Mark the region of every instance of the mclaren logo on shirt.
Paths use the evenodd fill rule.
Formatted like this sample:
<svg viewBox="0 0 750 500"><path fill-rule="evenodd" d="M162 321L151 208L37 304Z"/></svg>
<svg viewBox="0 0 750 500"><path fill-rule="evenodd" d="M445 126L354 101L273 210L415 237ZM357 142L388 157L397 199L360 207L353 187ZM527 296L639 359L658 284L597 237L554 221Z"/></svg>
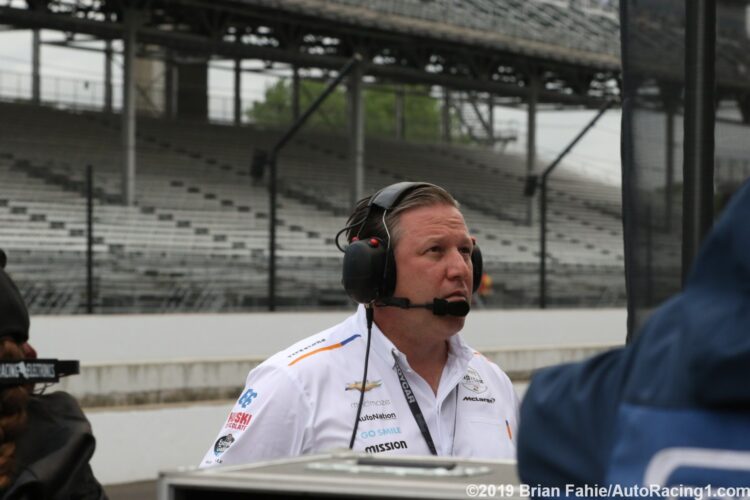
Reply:
<svg viewBox="0 0 750 500"><path fill-rule="evenodd" d="M382 407L391 406L391 401L387 399L384 400L367 400L363 402L363 408L374 407L372 406ZM359 403L357 402L351 402L351 408L357 408Z"/></svg>
<svg viewBox="0 0 750 500"><path fill-rule="evenodd" d="M364 392L367 392L371 390L379 387L382 385L382 381L379 380L373 381L366 380L364 387ZM345 390L347 391L351 390L362 391L362 381L356 381L346 385Z"/></svg>
<svg viewBox="0 0 750 500"><path fill-rule="evenodd" d="M469 367L466 374L463 378L462 383L463 387L472 392L479 394L483 393L488 389L484 382L477 370L473 368Z"/></svg>
<svg viewBox="0 0 750 500"><path fill-rule="evenodd" d="M469 396L465 396L462 401L478 402L483 403L494 404L496 400L492 397L481 397Z"/></svg>
<svg viewBox="0 0 750 500"><path fill-rule="evenodd" d="M364 451L368 453L378 453L395 450L402 449L407 449L408 447L406 441L393 441L391 442L382 443L366 447Z"/></svg>

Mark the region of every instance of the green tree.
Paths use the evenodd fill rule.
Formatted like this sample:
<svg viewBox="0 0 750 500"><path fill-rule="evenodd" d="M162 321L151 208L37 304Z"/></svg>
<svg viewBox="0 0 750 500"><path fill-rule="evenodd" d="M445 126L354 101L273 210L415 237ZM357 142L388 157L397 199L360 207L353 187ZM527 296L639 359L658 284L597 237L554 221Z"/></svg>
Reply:
<svg viewBox="0 0 750 500"><path fill-rule="evenodd" d="M437 140L440 136L440 102L428 95L426 87L413 86L405 88L405 125L406 138L412 140ZM252 122L263 125L280 126L291 123L291 82L287 80L280 80L274 85L267 87L263 101L255 101L247 113ZM382 90L366 89L363 94L366 121L365 128L368 135L387 137L396 137L396 98L394 93ZM335 90L311 118L306 126L329 131L345 131L348 127L346 90L342 87ZM300 87L300 107L303 112L324 90L326 83L311 81L302 81Z"/></svg>

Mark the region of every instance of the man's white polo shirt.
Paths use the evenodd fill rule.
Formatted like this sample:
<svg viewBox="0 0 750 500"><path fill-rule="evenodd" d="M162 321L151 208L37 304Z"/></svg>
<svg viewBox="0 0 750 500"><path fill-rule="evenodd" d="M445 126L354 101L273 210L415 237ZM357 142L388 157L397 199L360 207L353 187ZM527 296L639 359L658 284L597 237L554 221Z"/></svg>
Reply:
<svg viewBox="0 0 750 500"><path fill-rule="evenodd" d="M244 389L215 440L200 463L202 467L224 464L236 464L348 448L359 400L367 337L365 310L361 305L356 313L334 327L301 341L274 355L249 373ZM412 455L429 455L430 451L410 409L395 370L395 354L424 416L438 454L480 458L514 458L518 408L518 401L509 378L493 363L466 345L458 333L450 338L448 360L443 370L437 393L410 367L407 359L377 327L373 324L371 351L363 405L354 446L355 451Z"/></svg>

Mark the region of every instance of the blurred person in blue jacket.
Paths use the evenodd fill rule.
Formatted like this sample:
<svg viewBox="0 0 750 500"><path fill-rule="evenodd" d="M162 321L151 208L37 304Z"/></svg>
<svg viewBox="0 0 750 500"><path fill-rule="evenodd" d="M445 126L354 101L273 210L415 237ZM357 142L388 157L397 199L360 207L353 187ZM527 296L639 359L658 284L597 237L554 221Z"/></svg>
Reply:
<svg viewBox="0 0 750 500"><path fill-rule="evenodd" d="M746 182L732 199L706 239L697 258L682 292L663 304L648 321L633 344L581 362L544 369L535 376L522 403L518 441L518 468L523 483L561 488L561 496L596 496L593 490L573 490L570 486L623 485L646 487L672 487L681 485L750 486L750 182ZM656 490L660 495L668 490Z"/></svg>

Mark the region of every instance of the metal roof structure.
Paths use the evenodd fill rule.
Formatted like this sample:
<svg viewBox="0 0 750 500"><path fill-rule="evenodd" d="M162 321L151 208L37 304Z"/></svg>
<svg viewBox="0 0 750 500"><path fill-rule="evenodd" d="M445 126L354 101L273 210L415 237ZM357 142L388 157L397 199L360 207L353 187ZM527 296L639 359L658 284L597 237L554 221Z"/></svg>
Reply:
<svg viewBox="0 0 750 500"><path fill-rule="evenodd" d="M355 53L361 53L367 63L363 72L381 81L438 85L453 89L486 92L499 96L526 98L532 74L542 82L538 100L557 103L588 104L619 93L616 83L620 71L619 26L616 2L601 0L308 0L36 0L17 2L12 0L0 7L0 22L18 27L55 29L74 34L86 34L105 39L122 39L124 12L138 10L140 22L137 31L138 42L170 49L184 56L260 59L311 68L338 69Z"/></svg>
<svg viewBox="0 0 750 500"><path fill-rule="evenodd" d="M602 69L617 69L619 65L619 24L616 16L610 11L599 11L579 8L575 2L543 0L468 0L458 2L454 0L380 0L372 2L357 0L241 0L243 4L275 8L280 11L312 16L334 22L345 22L365 30L378 29L416 38L422 38L517 54L533 58L546 59Z"/></svg>

